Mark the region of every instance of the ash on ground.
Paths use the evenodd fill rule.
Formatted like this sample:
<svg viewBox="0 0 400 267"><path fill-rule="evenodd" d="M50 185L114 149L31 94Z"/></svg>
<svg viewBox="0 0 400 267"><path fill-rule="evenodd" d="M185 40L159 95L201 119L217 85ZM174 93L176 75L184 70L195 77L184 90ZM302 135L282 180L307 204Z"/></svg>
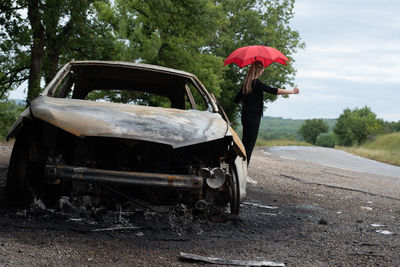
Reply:
<svg viewBox="0 0 400 267"><path fill-rule="evenodd" d="M155 206L147 203L142 200L132 200L121 203L117 203L112 207L100 205L98 200L88 195L84 196L63 196L59 199L54 207L48 208L40 199L36 199L28 208L15 210L11 211L12 216L31 219L47 221L59 221L67 225L69 229L81 232L121 232L134 231L137 236L141 236L146 235L146 232L157 232L183 238L187 235L191 235L195 234L200 235L209 227L209 223L218 222L223 222L232 219L229 214L229 207L224 210L210 212L209 210L201 212L190 208L186 204L178 203L173 206Z"/></svg>

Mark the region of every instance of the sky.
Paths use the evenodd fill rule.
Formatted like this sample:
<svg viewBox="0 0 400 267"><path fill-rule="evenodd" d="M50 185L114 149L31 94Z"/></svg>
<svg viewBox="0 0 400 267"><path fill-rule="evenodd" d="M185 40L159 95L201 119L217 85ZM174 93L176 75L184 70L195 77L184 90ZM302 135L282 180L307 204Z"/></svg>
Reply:
<svg viewBox="0 0 400 267"><path fill-rule="evenodd" d="M344 109L362 108L367 105L378 117L387 121L400 121L400 115L400 41L400 0L297 0L294 9L295 14L291 24L291 29L299 31L301 39L306 43L306 48L293 55L294 65L297 70L295 82L300 87L300 93L268 104L264 115L268 116L299 119L326 118L338 118ZM10 93L10 98L24 99L25 95L22 88Z"/></svg>
<svg viewBox="0 0 400 267"><path fill-rule="evenodd" d="M295 4L293 21L291 23L291 28L298 31L302 39L306 44L306 48L293 55L294 65L297 70L295 81L300 90L300 95L290 95L288 99L280 98L273 103L269 103L264 115L268 116L299 119L326 118L338 118L345 108L353 109L368 106L378 117L387 121L400 121L400 0L297 0Z"/></svg>

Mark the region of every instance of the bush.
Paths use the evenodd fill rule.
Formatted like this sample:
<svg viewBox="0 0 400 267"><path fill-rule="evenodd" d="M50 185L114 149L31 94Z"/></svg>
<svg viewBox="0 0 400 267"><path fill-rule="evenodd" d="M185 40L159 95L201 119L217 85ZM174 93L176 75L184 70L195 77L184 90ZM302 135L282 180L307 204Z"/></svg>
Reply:
<svg viewBox="0 0 400 267"><path fill-rule="evenodd" d="M333 134L329 133L322 133L317 137L316 141L316 145L318 146L334 148L335 146L335 138Z"/></svg>
<svg viewBox="0 0 400 267"><path fill-rule="evenodd" d="M400 132L400 121L396 122L385 122L385 127L387 132L389 133L396 132Z"/></svg>
<svg viewBox="0 0 400 267"><path fill-rule="evenodd" d="M321 119L313 119L309 120L306 120L305 122L298 131L299 135L302 136L305 141L312 144L316 144L316 140L318 136L322 133L328 132L329 128L328 124Z"/></svg>
<svg viewBox="0 0 400 267"><path fill-rule="evenodd" d="M371 111L366 105L364 108L351 110L349 109L345 109L338 119L336 124L333 130L338 137L338 144L346 146L359 145L365 142L369 138L376 136L378 134L383 132L384 128L384 124L383 120L376 118L376 114Z"/></svg>

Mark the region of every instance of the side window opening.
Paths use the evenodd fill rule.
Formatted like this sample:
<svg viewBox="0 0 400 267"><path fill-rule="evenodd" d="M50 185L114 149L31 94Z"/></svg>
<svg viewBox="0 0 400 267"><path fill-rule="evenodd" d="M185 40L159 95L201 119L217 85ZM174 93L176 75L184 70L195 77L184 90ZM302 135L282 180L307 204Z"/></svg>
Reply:
<svg viewBox="0 0 400 267"><path fill-rule="evenodd" d="M205 111L209 109L209 107L207 103L202 95L198 90L193 84L187 84L186 86L187 90L191 93L191 97L187 91L187 93L185 98L186 108L187 109L195 109L203 111ZM192 101L194 101L194 108L191 102Z"/></svg>
<svg viewBox="0 0 400 267"><path fill-rule="evenodd" d="M74 87L74 74L71 70L63 80L58 86L55 90L54 95L55 97L62 98L69 98L72 96L72 92Z"/></svg>

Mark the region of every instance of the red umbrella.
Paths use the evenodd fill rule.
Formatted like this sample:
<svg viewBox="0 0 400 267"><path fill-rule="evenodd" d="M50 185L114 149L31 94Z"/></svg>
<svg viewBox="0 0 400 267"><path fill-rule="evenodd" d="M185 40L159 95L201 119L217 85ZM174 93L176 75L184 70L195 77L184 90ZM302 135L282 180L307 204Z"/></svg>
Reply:
<svg viewBox="0 0 400 267"><path fill-rule="evenodd" d="M248 46L239 48L232 52L227 58L224 63L224 65L235 63L241 68L252 63L256 61L261 61L264 67L266 67L272 63L275 62L286 65L290 60L278 50L272 47L263 46L257 45L252 46Z"/></svg>

